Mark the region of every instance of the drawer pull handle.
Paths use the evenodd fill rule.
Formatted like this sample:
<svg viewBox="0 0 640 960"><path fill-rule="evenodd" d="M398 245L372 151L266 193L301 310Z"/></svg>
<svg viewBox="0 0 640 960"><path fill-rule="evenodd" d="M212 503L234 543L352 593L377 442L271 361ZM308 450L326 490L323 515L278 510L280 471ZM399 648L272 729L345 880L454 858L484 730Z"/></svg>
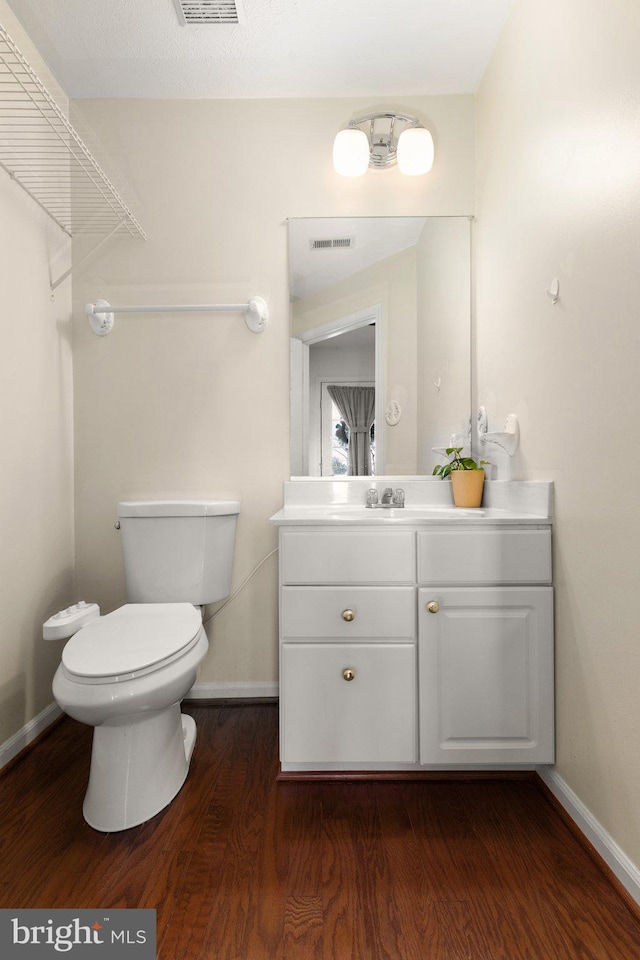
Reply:
<svg viewBox="0 0 640 960"><path fill-rule="evenodd" d="M355 613L352 609L347 609L342 612L342 618L347 622L352 622L355 618Z"/></svg>
<svg viewBox="0 0 640 960"><path fill-rule="evenodd" d="M440 607L438 602L434 600L427 603L426 606L426 610L430 613L435 614L439 611Z"/></svg>
<svg viewBox="0 0 640 960"><path fill-rule="evenodd" d="M346 681L352 681L355 677L355 671L350 668L345 668L342 673L343 679Z"/></svg>

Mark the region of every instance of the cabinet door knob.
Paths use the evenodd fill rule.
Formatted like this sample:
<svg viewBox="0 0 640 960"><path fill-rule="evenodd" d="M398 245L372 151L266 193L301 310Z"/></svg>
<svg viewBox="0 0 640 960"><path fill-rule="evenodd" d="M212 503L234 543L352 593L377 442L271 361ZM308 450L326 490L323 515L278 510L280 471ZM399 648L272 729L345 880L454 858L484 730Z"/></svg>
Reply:
<svg viewBox="0 0 640 960"><path fill-rule="evenodd" d="M345 621L350 622L355 619L355 615L354 611L350 609L347 609L342 612L342 617Z"/></svg>
<svg viewBox="0 0 640 960"><path fill-rule="evenodd" d="M426 603L426 610L430 613L434 614L438 612L440 608L439 604L436 600Z"/></svg>
<svg viewBox="0 0 640 960"><path fill-rule="evenodd" d="M343 679L346 681L352 681L355 677L355 671L351 668L345 668L342 673Z"/></svg>

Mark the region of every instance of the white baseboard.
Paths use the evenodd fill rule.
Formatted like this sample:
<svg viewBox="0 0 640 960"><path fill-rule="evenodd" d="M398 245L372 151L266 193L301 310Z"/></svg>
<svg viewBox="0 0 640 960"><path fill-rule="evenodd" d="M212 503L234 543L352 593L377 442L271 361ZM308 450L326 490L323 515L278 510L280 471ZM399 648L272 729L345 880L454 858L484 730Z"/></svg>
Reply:
<svg viewBox="0 0 640 960"><path fill-rule="evenodd" d="M277 698L279 693L279 682L210 682L208 683L196 683L188 693L186 699L192 700L203 699L231 699L254 698Z"/></svg>
<svg viewBox="0 0 640 960"><path fill-rule="evenodd" d="M53 722L63 713L55 702L52 703L26 724L10 738L0 745L0 769L6 765Z"/></svg>
<svg viewBox="0 0 640 960"><path fill-rule="evenodd" d="M584 804L557 772L554 768L542 766L537 768L537 773L562 806L603 859L616 877L634 900L640 904L640 870L628 857Z"/></svg>

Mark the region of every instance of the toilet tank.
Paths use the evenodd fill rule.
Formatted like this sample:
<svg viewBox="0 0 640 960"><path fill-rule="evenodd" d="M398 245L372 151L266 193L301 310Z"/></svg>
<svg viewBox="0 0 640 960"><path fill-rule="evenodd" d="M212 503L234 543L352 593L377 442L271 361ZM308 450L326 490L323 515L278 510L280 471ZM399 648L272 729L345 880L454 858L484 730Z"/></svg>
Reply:
<svg viewBox="0 0 640 960"><path fill-rule="evenodd" d="M230 592L236 521L240 505L236 500L163 500L159 501L127 501L118 503L118 515L122 540L128 601L136 603L189 602L195 605L211 603L226 597Z"/></svg>

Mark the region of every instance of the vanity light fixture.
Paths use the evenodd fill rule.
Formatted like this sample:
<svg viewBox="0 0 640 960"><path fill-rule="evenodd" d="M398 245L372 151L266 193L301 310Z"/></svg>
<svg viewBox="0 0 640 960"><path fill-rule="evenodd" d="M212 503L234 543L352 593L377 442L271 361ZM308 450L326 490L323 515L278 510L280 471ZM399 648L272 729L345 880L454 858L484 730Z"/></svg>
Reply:
<svg viewBox="0 0 640 960"><path fill-rule="evenodd" d="M402 173L408 175L423 175L431 170L434 159L434 145L432 135L415 117L392 113L377 113L363 116L349 121L347 127L339 131L334 141L333 160L335 171L342 176L356 177L363 175L369 167L380 169L397 164Z"/></svg>

